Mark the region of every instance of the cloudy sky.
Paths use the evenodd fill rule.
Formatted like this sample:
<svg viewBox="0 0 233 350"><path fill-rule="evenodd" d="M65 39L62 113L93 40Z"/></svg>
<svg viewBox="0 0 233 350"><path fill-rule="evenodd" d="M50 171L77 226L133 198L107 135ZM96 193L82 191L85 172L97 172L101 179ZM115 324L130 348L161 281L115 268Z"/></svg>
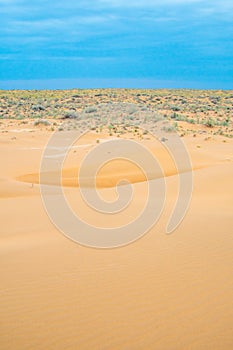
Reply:
<svg viewBox="0 0 233 350"><path fill-rule="evenodd" d="M45 87L64 88L80 84L80 87L110 86L125 87L180 87L225 89L233 87L233 0L88 0L30 0L0 0L0 88L41 88Z"/></svg>

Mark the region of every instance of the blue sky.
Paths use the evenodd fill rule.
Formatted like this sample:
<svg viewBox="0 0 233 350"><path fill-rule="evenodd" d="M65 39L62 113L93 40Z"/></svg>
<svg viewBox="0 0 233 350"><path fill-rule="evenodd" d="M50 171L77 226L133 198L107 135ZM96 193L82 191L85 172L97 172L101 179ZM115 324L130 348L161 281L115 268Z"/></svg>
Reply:
<svg viewBox="0 0 233 350"><path fill-rule="evenodd" d="M57 88L82 87L180 87L229 89L233 87L233 0L227 0L85 0L59 0L55 1L41 0L0 0L0 88Z"/></svg>

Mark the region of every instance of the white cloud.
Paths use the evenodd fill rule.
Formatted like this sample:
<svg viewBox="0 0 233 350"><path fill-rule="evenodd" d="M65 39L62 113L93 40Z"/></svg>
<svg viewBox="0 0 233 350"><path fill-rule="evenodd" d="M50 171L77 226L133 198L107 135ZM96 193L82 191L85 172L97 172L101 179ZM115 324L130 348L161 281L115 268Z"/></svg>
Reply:
<svg viewBox="0 0 233 350"><path fill-rule="evenodd" d="M23 34L26 33L30 33L32 34L36 32L40 33L56 31L57 32L62 32L64 31L72 33L73 30L81 31L85 30L84 27L88 26L88 27L97 25L101 24L102 25L110 23L112 25L113 21L118 19L118 17L113 15L103 15L105 16L97 15L87 15L83 16L71 16L67 18L53 18L41 19L9 20L7 27L4 28L4 32L13 34L19 33Z"/></svg>
<svg viewBox="0 0 233 350"><path fill-rule="evenodd" d="M13 4L17 1L13 0L0 0L0 4L9 5L9 4Z"/></svg>
<svg viewBox="0 0 233 350"><path fill-rule="evenodd" d="M157 0L159 1L151 0L127 0L129 1L121 0L101 0L97 1L101 4L104 4L109 6L118 7L144 7L142 8L151 7L159 7L162 5L177 5L186 4L199 3L203 3L206 1L202 0Z"/></svg>
<svg viewBox="0 0 233 350"><path fill-rule="evenodd" d="M81 0L77 1L73 0L68 1L58 0L51 6L46 7L46 0L37 0L33 1L25 0L0 0L1 8L0 18L2 23L1 32L13 35L24 35L28 33L40 35L54 34L63 37L69 33L87 37L96 33L93 29L103 32L105 30L107 34L109 29L115 32L118 27L122 32L130 26L130 22L139 20L143 24L156 23L189 22L194 18L201 21L205 21L205 18L218 18L222 21L231 20L233 15L233 0L131 0ZM183 11L182 6L190 5L192 11ZM130 9L130 11L125 11L125 9Z"/></svg>

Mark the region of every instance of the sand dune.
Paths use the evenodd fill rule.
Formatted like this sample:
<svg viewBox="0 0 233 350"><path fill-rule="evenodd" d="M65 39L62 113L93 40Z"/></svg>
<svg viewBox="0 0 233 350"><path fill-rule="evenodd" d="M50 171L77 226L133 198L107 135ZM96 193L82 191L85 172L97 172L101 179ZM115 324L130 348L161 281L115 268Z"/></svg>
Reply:
<svg viewBox="0 0 233 350"><path fill-rule="evenodd" d="M39 191L38 180L41 154L50 134L44 130L33 133L22 131L13 141L10 133L1 135L0 157L1 161L0 197L1 241L0 247L1 261L1 312L0 347L5 350L46 349L54 350L75 349L106 349L199 350L203 349L231 350L233 346L232 254L233 244L232 228L233 186L233 140L225 140L219 136L208 141L202 135L195 138L188 136L184 139L191 157L194 171L194 190L191 205L185 219L172 235L167 236L163 233L176 198L178 182L175 166L161 148L154 147L152 141L145 141L163 164L167 185L167 200L162 216L148 234L134 243L122 248L107 250L92 249L76 244L57 231L44 211ZM112 197L112 188L123 175L132 182L137 195L134 205L124 214L116 220L115 224L123 224L139 211L141 203L144 199L144 175L133 165L118 162L101 169L97 183L103 196ZM83 144L89 145L68 157L64 165L63 180L67 197L74 208L81 202L75 186L78 165L88 149L95 144L90 134ZM92 214L91 220L96 224L105 222L107 227L115 219ZM91 216L90 210L80 203L81 214L86 219ZM56 185L50 173L51 185ZM152 173L154 181L161 181Z"/></svg>
<svg viewBox="0 0 233 350"><path fill-rule="evenodd" d="M114 160L102 166L97 173L96 184L97 188L101 188L114 187L120 180L125 179L132 183L142 182L147 180L145 173L134 163L123 159L117 159L119 160ZM73 147L64 164L62 170L61 182L63 186L72 187L79 187L78 176L80 166L88 151L92 149L95 145L87 143L91 138L93 143L93 137L94 136L86 134L81 141L82 143L86 140L86 144L81 144L81 146L87 146L78 149L78 157L71 151L80 146ZM161 146L158 141L153 140L149 142L144 142L147 148L158 161L163 171L165 177L177 175L178 171L174 162L165 147ZM56 170L44 173L42 182L51 185L60 185L60 173ZM195 170L216 163L216 156L212 160L211 157L202 155L195 160L192 168ZM30 173L28 174L23 174L16 177L17 181L39 184L40 180L39 173ZM149 180L161 178L161 171L151 171L148 177ZM184 167L179 172L185 172L190 170ZM58 152L58 156L63 155Z"/></svg>

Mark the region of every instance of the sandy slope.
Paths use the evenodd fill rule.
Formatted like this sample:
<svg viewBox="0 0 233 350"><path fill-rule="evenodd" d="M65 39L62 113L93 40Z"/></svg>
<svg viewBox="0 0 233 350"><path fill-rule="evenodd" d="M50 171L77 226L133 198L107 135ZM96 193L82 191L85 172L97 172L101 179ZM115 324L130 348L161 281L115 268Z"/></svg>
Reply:
<svg viewBox="0 0 233 350"><path fill-rule="evenodd" d="M0 204L1 234L0 238L1 276L1 311L0 348L5 350L48 349L114 349L147 349L170 350L233 349L232 257L233 239L232 233L233 221L232 209L233 203L232 193L233 157L233 142L228 138L226 143L220 137L204 142L204 136L184 138L192 159L195 179L193 197L189 211L179 228L170 237L163 233L174 202L177 190L177 178L174 167L158 149L153 149L157 156L161 156L166 175L175 175L167 177L168 195L164 211L157 225L141 239L126 247L109 250L102 250L87 248L74 243L58 232L47 217L42 205L38 185L30 183L36 182L42 149L50 134L44 131L33 132L25 131L16 135L12 132L0 135L1 174L0 179ZM121 224L140 209L141 202L144 198L144 184L137 169L123 163L119 173L116 166L103 169L99 179L99 186L107 197L111 190L104 190L109 184L109 175L115 183L120 175L129 173L137 194L134 206L128 209L128 216L116 220L115 224ZM68 159L64 175L67 195L73 208L80 202L74 183L74 163L81 152ZM96 225L104 221L106 225L111 224L107 219L93 215L92 219ZM81 206L81 214L85 217L90 217L88 210ZM91 139L87 144L96 142Z"/></svg>

